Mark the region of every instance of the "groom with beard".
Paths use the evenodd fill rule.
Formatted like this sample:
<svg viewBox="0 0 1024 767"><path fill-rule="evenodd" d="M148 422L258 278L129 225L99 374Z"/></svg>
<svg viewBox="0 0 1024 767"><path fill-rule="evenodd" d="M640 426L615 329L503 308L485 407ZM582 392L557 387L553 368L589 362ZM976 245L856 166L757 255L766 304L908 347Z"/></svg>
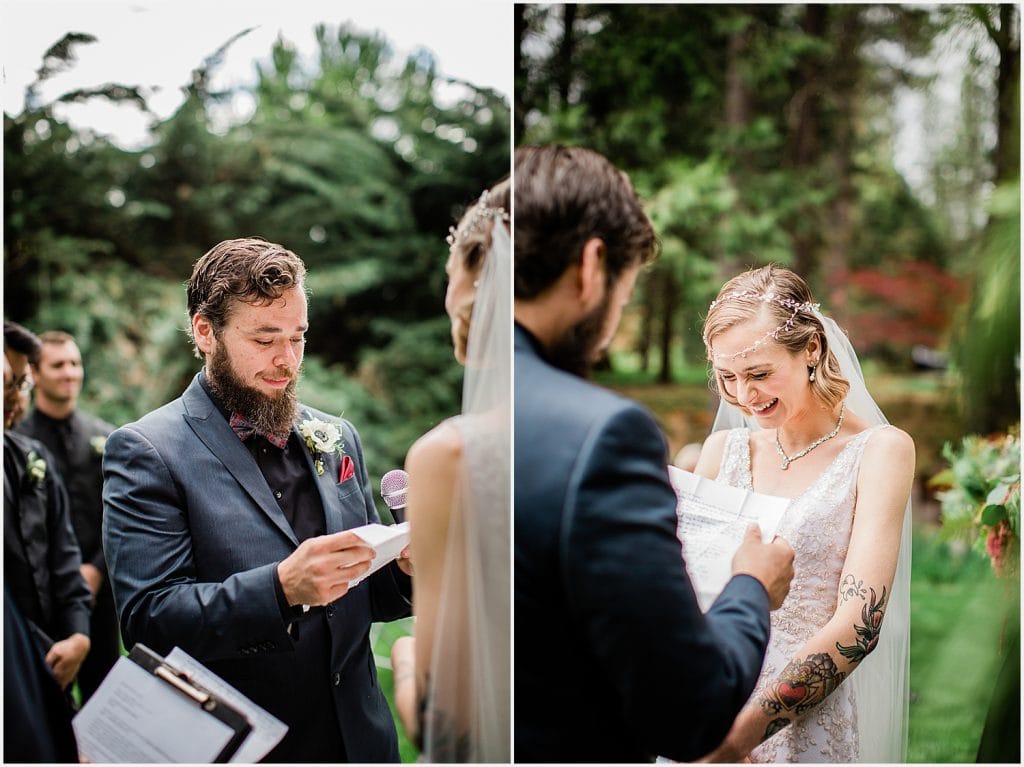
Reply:
<svg viewBox="0 0 1024 767"><path fill-rule="evenodd" d="M348 584L367 570L374 552L349 529L378 520L358 433L350 423L298 404L296 393L308 324L303 261L282 246L256 238L223 241L198 260L187 287L191 340L205 366L179 398L110 435L104 457L104 545L125 647L141 642L162 655L179 646L288 726L288 732L266 759L281 762L398 762L397 738L391 714L378 682L368 635L371 622L392 620L410 615L411 583L408 560L400 558L354 587Z"/></svg>
<svg viewBox="0 0 1024 767"><path fill-rule="evenodd" d="M668 479L665 440L650 414L637 404L584 381L590 367L611 341L642 265L656 256L655 234L627 177L601 156L587 149L548 146L517 149L514 174L515 342L515 537L515 756L517 762L642 762L658 755L689 761L711 752L724 737L757 681L769 637L769 610L781 606L793 574L793 550L782 539L763 545L755 525L732 560L732 579L706 615L700 611L676 539L676 498Z"/></svg>

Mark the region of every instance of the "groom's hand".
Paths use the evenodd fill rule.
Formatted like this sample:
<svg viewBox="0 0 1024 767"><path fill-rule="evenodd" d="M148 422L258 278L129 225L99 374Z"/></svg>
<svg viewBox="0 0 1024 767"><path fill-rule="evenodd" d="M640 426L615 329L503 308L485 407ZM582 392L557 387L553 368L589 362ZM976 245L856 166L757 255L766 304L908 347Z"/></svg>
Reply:
<svg viewBox="0 0 1024 767"><path fill-rule="evenodd" d="M766 589L772 610L778 609L782 604L789 591L794 572L793 567L794 553L792 548L784 539L777 537L769 544L762 543L760 527L756 524L748 526L743 542L737 550L732 561L732 575L748 574L757 579Z"/></svg>
<svg viewBox="0 0 1024 767"><path fill-rule="evenodd" d="M310 538L302 542L294 552L278 564L277 572L286 600L290 606L301 605L319 606L329 604L347 593L350 581L358 577L367 571L375 553L365 542L350 530L337 533Z"/></svg>

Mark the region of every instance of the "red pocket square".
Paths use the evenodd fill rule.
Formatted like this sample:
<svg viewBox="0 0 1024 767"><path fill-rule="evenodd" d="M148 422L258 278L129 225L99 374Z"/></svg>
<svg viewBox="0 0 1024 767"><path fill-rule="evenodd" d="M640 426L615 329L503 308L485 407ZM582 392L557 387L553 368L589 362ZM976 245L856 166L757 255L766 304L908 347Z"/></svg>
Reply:
<svg viewBox="0 0 1024 767"><path fill-rule="evenodd" d="M354 463L351 457L347 455L344 455L341 461L338 482L343 483L355 476L355 470Z"/></svg>

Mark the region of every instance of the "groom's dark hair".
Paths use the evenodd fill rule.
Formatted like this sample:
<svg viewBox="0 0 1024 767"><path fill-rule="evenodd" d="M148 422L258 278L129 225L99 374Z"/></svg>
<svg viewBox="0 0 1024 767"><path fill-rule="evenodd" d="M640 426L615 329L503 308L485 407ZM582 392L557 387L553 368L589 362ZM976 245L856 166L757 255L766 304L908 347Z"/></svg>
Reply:
<svg viewBox="0 0 1024 767"><path fill-rule="evenodd" d="M304 288L305 264L296 254L280 245L257 237L250 237L223 241L212 248L197 261L187 285L187 306L190 320L197 315L205 317L211 324L214 334L218 335L227 322L235 302L240 301L253 305L266 305L279 298L285 291L294 287ZM202 359L203 355L195 344L190 321L188 331L196 356Z"/></svg>
<svg viewBox="0 0 1024 767"><path fill-rule="evenodd" d="M579 261L584 244L592 238L599 238L605 243L607 280L611 286L629 266L655 260L659 242L629 178L601 155L589 149L552 144L541 146L525 146L516 150L514 176L514 291L517 299L534 299L556 282L570 265Z"/></svg>

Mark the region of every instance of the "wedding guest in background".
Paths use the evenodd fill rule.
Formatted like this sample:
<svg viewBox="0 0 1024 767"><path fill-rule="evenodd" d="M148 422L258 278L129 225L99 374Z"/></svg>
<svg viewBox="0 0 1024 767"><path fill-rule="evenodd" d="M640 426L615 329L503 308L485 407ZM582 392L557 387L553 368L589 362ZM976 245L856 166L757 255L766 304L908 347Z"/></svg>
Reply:
<svg viewBox="0 0 1024 767"><path fill-rule="evenodd" d="M296 393L308 324L304 263L294 252L256 237L219 242L197 261L187 287L191 340L204 366L179 398L109 435L104 458L104 546L126 648L139 641L163 655L177 645L289 726L288 732L268 756L267 761L322 762L398 762L396 726L378 682L369 637L371 623L410 615L411 583L407 558L390 563L354 587L349 584L367 571L375 553L350 528L379 522L358 432L351 423L299 404Z"/></svg>
<svg viewBox="0 0 1024 767"><path fill-rule="evenodd" d="M117 620L102 547L102 457L106 439L114 427L77 407L84 376L81 354L73 336L61 331L46 331L39 336L42 345L38 361L31 366L34 383L34 408L15 430L43 443L54 458L68 495L73 526L82 555L81 573L90 590L93 602L90 629L91 649L79 671L78 680L83 704L91 696L121 654Z"/></svg>
<svg viewBox="0 0 1024 767"><path fill-rule="evenodd" d="M708 757L712 761L803 762L906 762L909 650L910 496L916 453L910 436L889 424L867 391L854 348L835 322L821 313L803 279L786 268L768 266L742 273L725 284L707 312L703 336L722 403L713 433L706 439L695 473L750 490L793 499L781 520L777 532L791 542L797 555L791 596L772 616L772 638L756 692L735 722L725 742Z"/></svg>
<svg viewBox="0 0 1024 767"><path fill-rule="evenodd" d="M510 647L511 637L509 587L511 378L511 265L509 227L510 183L506 180L489 189L467 210L449 238L447 308L456 357L465 368L461 415L447 420L418 440L410 449L406 463L409 476L408 501L412 556L416 574L414 589L415 638L398 639L392 649L396 683L396 706L408 732L417 735L427 762L510 762Z"/></svg>
<svg viewBox="0 0 1024 767"><path fill-rule="evenodd" d="M34 334L16 323L4 321L4 575L6 591L31 629L33 636L60 686L67 690L90 650L89 628L91 596L81 574L81 556L71 523L67 497L53 458L42 444L9 428L21 409L20 392L32 386L30 362L38 359L40 343Z"/></svg>
<svg viewBox="0 0 1024 767"><path fill-rule="evenodd" d="M656 255L654 231L627 176L594 151L552 145L517 149L514 170L515 458L515 757L517 762L642 762L657 754L687 761L711 751L721 740L754 687L769 638L769 610L783 603L792 573L792 550L783 540L762 544L757 526L751 526L731 565L732 578L706 615L700 611L677 540L676 496L669 482L665 439L651 415L635 403L583 380L589 368L611 341L641 266Z"/></svg>

